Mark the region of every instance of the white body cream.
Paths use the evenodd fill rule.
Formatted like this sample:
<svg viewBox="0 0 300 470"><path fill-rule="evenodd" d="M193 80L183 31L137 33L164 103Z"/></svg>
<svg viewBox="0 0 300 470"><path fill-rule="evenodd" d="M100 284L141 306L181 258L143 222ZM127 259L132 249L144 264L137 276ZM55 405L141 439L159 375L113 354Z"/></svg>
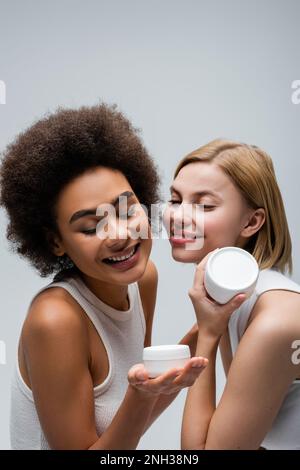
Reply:
<svg viewBox="0 0 300 470"><path fill-rule="evenodd" d="M143 353L143 361L146 369L147 369L150 378L154 378L164 373L173 368L179 368L183 367L187 363L191 356L190 353L190 349L188 345L162 345L158 346L153 346L144 348Z"/></svg>
<svg viewBox="0 0 300 470"><path fill-rule="evenodd" d="M207 261L205 270L204 283L206 289L209 295L217 302L221 304L225 304L236 295L240 293L244 293L249 297L254 291L257 281L259 273L259 267L254 257L248 252L240 248L234 247L224 247L213 252Z"/></svg>

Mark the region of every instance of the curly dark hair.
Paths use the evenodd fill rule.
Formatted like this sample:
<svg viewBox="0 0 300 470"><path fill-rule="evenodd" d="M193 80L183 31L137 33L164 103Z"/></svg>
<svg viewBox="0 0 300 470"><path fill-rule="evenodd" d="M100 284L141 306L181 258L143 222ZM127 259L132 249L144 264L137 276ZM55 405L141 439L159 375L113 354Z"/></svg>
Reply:
<svg viewBox="0 0 300 470"><path fill-rule="evenodd" d="M77 109L67 109L59 107L52 115L48 113L29 128L18 135L3 153L0 171L0 204L7 212L9 219L6 234L12 251L28 259L33 267L37 270L42 278L56 272L55 280L62 278L61 274L76 271L77 267L67 255L56 256L52 251L48 233L60 235L56 222L55 205L61 189L73 179L92 167L101 166L119 170L127 179L141 203L150 211L151 205L160 201L159 186L160 180L157 168L138 135L139 129L135 128L121 112L117 110L117 106L101 103L91 107L84 106Z"/></svg>

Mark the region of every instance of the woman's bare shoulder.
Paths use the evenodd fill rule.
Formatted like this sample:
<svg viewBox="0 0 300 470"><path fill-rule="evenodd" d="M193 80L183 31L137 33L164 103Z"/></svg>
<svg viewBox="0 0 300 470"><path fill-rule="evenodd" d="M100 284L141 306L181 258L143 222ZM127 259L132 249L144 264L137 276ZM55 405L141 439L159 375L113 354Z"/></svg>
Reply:
<svg viewBox="0 0 300 470"><path fill-rule="evenodd" d="M86 322L80 306L66 290L58 286L44 290L35 296L29 307L23 326L21 335L23 344L34 336L38 336L45 337L50 336L54 337L59 335L60 336L64 334L73 335L81 338L86 330Z"/></svg>
<svg viewBox="0 0 300 470"><path fill-rule="evenodd" d="M284 328L286 331L290 330L295 334L295 330L300 332L300 294L296 292L285 290L281 290L270 290L260 295L253 308L248 326L255 321L256 324L261 324L267 326L268 324L280 327L280 329Z"/></svg>

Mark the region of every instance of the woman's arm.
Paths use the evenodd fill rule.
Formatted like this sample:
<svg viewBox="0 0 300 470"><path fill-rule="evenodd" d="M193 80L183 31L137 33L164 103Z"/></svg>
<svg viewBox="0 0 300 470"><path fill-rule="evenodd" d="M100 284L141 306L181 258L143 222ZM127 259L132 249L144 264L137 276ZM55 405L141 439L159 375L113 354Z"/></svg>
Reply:
<svg viewBox="0 0 300 470"><path fill-rule="evenodd" d="M272 291L262 295L256 303L253 313L253 320L248 327L240 342L229 371L226 387L217 408L215 406L215 359L219 336L209 335L199 328L199 333L196 354L206 355L211 362L188 392L182 427L182 448L187 449L257 449L260 445L275 419L290 384L299 373L299 366L293 364L291 358L292 354L291 343L300 337L300 331L298 318L300 309L299 295L284 292ZM281 305L285 305L284 313Z"/></svg>
<svg viewBox="0 0 300 470"><path fill-rule="evenodd" d="M158 275L157 270L153 262L149 260L146 270L142 278L139 282L139 286L146 323L145 347L151 346L152 329L156 298L158 279ZM143 433L145 433L153 423L174 400L178 395L181 389L170 395L163 394L158 396L154 406L144 429ZM180 341L179 344L184 344L189 345L191 352L191 357L195 356L198 333L198 326L196 322L192 328L188 331ZM193 374L193 369L191 369L192 363L186 368L187 374L190 370Z"/></svg>
<svg viewBox="0 0 300 470"><path fill-rule="evenodd" d="M182 388L181 388L176 392L169 395L160 395L157 399L147 423L144 432L144 434L153 423L162 413L174 400L178 395ZM181 340L179 344L189 345L191 352L192 359L195 355L197 342L198 332L198 326L196 323L189 331ZM191 375L190 380L192 379L192 384L198 377L200 373L202 373L203 368L200 368L193 370L193 366L194 360L185 367L186 375ZM198 362L199 365L202 364L206 367L207 365L207 361L201 357ZM187 381L185 386L189 386L189 382ZM203 361L200 360L203 359Z"/></svg>
<svg viewBox="0 0 300 470"><path fill-rule="evenodd" d="M221 337L219 344L219 348L221 356L223 367L226 376L227 378L228 374L232 360L232 352L229 333L228 326L225 331Z"/></svg>

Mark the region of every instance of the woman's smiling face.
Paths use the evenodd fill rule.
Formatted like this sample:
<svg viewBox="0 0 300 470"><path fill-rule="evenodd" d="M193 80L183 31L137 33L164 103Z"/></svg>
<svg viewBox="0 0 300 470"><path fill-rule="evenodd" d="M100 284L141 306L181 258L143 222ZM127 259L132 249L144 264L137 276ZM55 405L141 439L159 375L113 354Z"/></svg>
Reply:
<svg viewBox="0 0 300 470"><path fill-rule="evenodd" d="M243 231L253 211L248 205L239 191L228 176L224 173L220 167L211 162L194 162L188 164L181 169L174 180L170 189L171 193L169 204L164 214L164 223L167 230L172 248L172 256L177 261L189 263L194 262L198 263L212 250L226 246L244 246L247 240L243 235ZM197 207L201 212L201 217L197 216ZM185 205L190 205L188 211Z"/></svg>
<svg viewBox="0 0 300 470"><path fill-rule="evenodd" d="M125 176L119 171L103 167L95 167L76 178L66 185L60 194L55 208L57 219L57 225L62 238L55 237L55 254L59 256L66 253L81 272L93 278L113 284L122 285L127 285L140 279L145 270L152 246L151 232L147 216ZM102 208L102 215L96 215L96 210ZM122 215L119 203L121 194L122 198ZM136 235L140 233L143 234L147 233L147 237ZM99 231L99 222L104 225ZM107 215L106 209L113 211ZM127 209L124 214L123 208ZM127 259L123 258L132 255Z"/></svg>

